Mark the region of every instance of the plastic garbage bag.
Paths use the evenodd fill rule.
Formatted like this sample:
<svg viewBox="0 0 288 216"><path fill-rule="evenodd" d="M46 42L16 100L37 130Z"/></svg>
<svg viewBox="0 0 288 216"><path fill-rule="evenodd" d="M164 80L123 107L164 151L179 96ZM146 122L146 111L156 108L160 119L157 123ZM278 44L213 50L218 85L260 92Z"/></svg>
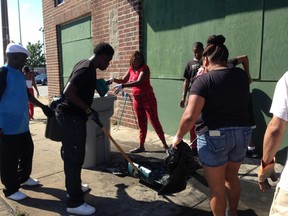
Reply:
<svg viewBox="0 0 288 216"><path fill-rule="evenodd" d="M55 115L51 117L47 117L45 132L45 137L50 139L54 141L60 142L61 140L61 129L60 129L57 121ZM55 113L56 106L61 102L61 98L60 96L58 97L55 96L49 106Z"/></svg>
<svg viewBox="0 0 288 216"><path fill-rule="evenodd" d="M177 149L174 149L171 145L168 151L169 154L165 160L166 169L165 174L162 178L157 181L159 183L164 186L158 191L159 196L160 195L176 193L182 191L186 188L188 177L199 169L199 165L194 158L192 151L189 145L183 141L182 141L177 145Z"/></svg>

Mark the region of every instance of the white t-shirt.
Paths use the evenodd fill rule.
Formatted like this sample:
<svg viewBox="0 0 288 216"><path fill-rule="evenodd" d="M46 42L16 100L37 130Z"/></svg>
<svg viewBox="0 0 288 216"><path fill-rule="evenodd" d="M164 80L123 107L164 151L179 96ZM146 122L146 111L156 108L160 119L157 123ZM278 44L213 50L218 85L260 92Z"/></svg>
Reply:
<svg viewBox="0 0 288 216"><path fill-rule="evenodd" d="M271 107L270 112L274 114L273 115L278 117L288 122L288 70L280 79L277 83L275 90ZM288 191L288 155L287 153L286 162L286 163L282 172L280 180L278 184L278 186L282 189L286 191Z"/></svg>
<svg viewBox="0 0 288 216"><path fill-rule="evenodd" d="M32 80L26 80L26 85L28 88L32 88Z"/></svg>

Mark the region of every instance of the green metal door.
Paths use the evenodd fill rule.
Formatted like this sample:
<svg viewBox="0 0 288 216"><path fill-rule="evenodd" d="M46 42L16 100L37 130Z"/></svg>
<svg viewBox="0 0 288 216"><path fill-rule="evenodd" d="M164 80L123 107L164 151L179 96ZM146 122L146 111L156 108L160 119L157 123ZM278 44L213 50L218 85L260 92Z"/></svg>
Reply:
<svg viewBox="0 0 288 216"><path fill-rule="evenodd" d="M89 16L69 23L64 25L59 26L59 32L61 56L60 55L62 87L65 85L70 75L75 64L80 60L88 58L92 55L93 51L92 39L91 22L91 17Z"/></svg>

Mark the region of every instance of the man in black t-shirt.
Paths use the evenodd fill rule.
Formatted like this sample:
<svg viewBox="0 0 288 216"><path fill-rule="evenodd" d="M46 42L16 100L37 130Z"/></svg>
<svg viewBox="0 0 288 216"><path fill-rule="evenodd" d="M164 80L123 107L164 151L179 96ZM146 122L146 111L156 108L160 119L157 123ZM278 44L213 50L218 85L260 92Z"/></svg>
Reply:
<svg viewBox="0 0 288 216"><path fill-rule="evenodd" d="M186 97L188 92L189 92L193 79L196 75L199 68L201 67L202 63L202 54L204 50L203 45L201 42L195 42L192 47L192 51L194 55L193 59L187 63L185 68L184 71L184 76L183 74L184 80L183 87L182 98L180 102L180 107L183 108L185 107ZM191 147L195 156L198 154L197 151L197 144L196 140L195 127L193 127L190 132L190 137Z"/></svg>
<svg viewBox="0 0 288 216"><path fill-rule="evenodd" d="M65 87L59 103L56 108L56 117L60 127L62 135L62 144L65 178L65 184L67 191L67 195L68 199L67 204L67 212L72 214L85 215L90 215L95 212L95 208L85 203L83 197L83 192L87 191L90 187L81 185L81 171L85 156L86 133L86 123L88 118L96 121L99 126L100 124L97 112L90 107L93 101L96 85L96 69L105 70L108 66L114 54L113 48L108 43L100 43L95 47L93 55L88 59L83 60L76 64Z"/></svg>

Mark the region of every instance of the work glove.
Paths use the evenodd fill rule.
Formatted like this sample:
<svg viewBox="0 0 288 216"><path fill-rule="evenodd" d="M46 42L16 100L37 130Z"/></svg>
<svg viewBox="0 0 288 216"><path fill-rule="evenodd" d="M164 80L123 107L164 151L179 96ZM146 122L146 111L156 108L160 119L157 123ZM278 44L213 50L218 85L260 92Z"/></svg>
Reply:
<svg viewBox="0 0 288 216"><path fill-rule="evenodd" d="M92 120L101 128L103 128L103 124L100 122L98 112L91 108L87 108L85 111L86 115L87 115L88 119Z"/></svg>
<svg viewBox="0 0 288 216"><path fill-rule="evenodd" d="M49 106L46 105L42 107L42 110L44 114L48 117L53 117L54 116L54 112L53 111Z"/></svg>
<svg viewBox="0 0 288 216"><path fill-rule="evenodd" d="M114 88L114 93L117 94L123 89L123 84L117 84Z"/></svg>
<svg viewBox="0 0 288 216"><path fill-rule="evenodd" d="M110 78L106 81L108 85L110 85L114 82L114 78Z"/></svg>
<svg viewBox="0 0 288 216"><path fill-rule="evenodd" d="M269 178L274 182L278 180L276 176L276 174L274 168L275 163L275 159L273 159L273 161L269 164L265 166L263 164L263 160L261 160L261 164L259 168L258 175L258 184L260 188L261 191L269 190L271 187L271 186L268 181L268 177Z"/></svg>

